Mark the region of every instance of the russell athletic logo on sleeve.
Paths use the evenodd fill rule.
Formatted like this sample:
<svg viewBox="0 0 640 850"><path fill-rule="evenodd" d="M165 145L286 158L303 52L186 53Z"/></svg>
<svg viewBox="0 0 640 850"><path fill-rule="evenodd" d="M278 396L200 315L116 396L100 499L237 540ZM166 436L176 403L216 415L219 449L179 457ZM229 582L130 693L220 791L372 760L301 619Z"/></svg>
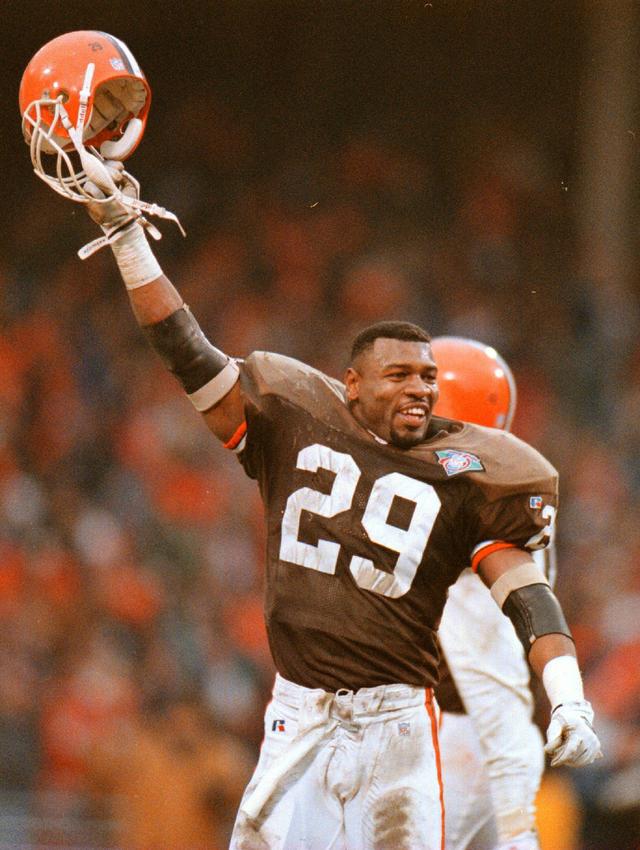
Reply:
<svg viewBox="0 0 640 850"><path fill-rule="evenodd" d="M447 475L452 476L463 472L476 471L483 471L484 467L479 458L474 454L456 450L446 449L448 450L437 450L435 453L438 459L439 464L442 465Z"/></svg>
<svg viewBox="0 0 640 850"><path fill-rule="evenodd" d="M275 719L272 724L272 731L277 732L285 732L285 725L286 721L283 719Z"/></svg>

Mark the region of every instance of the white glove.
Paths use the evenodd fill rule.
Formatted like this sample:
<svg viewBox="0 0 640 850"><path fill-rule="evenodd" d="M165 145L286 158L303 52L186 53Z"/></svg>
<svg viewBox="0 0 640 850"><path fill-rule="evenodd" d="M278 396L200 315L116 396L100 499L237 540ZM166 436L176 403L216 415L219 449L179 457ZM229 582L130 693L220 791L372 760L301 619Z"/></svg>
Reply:
<svg viewBox="0 0 640 850"><path fill-rule="evenodd" d="M142 209L147 209L153 214L157 214L163 217L176 217L155 205L149 205L139 200L140 190L138 181L124 169L122 162L111 160L106 160L93 165L92 180L85 183L84 188L86 194L96 198L87 202L87 209L90 216L103 230L104 236L94 240L81 248L78 252L80 258L85 259L101 248L116 241L123 233L126 225L136 221L145 228L154 239L159 240L161 235L157 228L142 215Z"/></svg>
<svg viewBox="0 0 640 850"><path fill-rule="evenodd" d="M547 742L544 750L551 758L551 766L565 765L575 767L585 766L602 757L600 742L592 727L594 714L590 703L584 700L560 704L553 709L550 723L547 732Z"/></svg>
<svg viewBox="0 0 640 850"><path fill-rule="evenodd" d="M124 169L123 163L115 160L100 160L93 154L85 152L83 162L86 174L90 178L84 185L85 202L90 216L102 228L104 235L81 248L78 253L81 259L85 259L101 248L112 243L118 239L126 224L136 221L156 240L161 239L161 235L157 228L144 217L143 213L174 221L184 237L185 233L176 215L157 205L151 204L140 200L140 187L138 181ZM96 200L87 200L88 195Z"/></svg>
<svg viewBox="0 0 640 850"><path fill-rule="evenodd" d="M107 233L121 226L127 219L132 220L140 215L136 212L133 212L122 203L121 197L139 199L139 184L133 177L124 170L123 163L115 160L105 160L102 164L106 173L103 180L97 181L101 175L94 177L95 182L87 182L84 187L86 192L97 200L87 202L87 210L91 218ZM112 183L106 183L107 177Z"/></svg>
<svg viewBox="0 0 640 850"><path fill-rule="evenodd" d="M111 247L126 287L131 291L161 277L162 271L145 237L143 227L157 240L162 236L155 226L142 216L141 208L152 208L139 200L139 184L124 168L121 162L108 160L100 161L96 160L92 165L91 181L87 181L84 186L85 195L90 199L85 202L91 218L103 229L104 235L81 248L78 254L82 260L107 244Z"/></svg>
<svg viewBox="0 0 640 850"><path fill-rule="evenodd" d="M540 850L539 840L537 834L532 831L526 831L515 836L495 846L495 850Z"/></svg>

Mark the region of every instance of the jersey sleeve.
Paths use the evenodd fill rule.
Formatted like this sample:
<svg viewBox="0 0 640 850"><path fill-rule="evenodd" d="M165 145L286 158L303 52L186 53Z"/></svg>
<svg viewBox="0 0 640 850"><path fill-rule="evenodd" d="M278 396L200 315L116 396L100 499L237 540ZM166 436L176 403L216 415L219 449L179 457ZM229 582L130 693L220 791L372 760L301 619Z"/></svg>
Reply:
<svg viewBox="0 0 640 850"><path fill-rule="evenodd" d="M259 479L263 468L264 449L269 440L272 424L265 402L265 396L260 387L259 378L259 368L256 368L256 352L239 363L241 388L245 417L244 421L232 439L225 447L232 449L236 454L247 475L254 479ZM241 436L241 440L233 445L235 435Z"/></svg>
<svg viewBox="0 0 640 850"><path fill-rule="evenodd" d="M257 351L239 363L241 388L246 420L239 430L243 437L234 448L245 471L250 477L260 479L265 470L265 463L279 454L275 449L294 436L292 421L288 413L292 406L301 408L318 417L326 417L332 409L345 409L342 385L324 374L301 362L283 355Z"/></svg>
<svg viewBox="0 0 640 850"><path fill-rule="evenodd" d="M519 451L520 446L516 445L511 470L520 470L520 475L516 475L499 487L491 487L488 491L479 490L473 534L471 540L470 564L475 571L482 559L493 552L503 548L518 547L532 552L545 548L552 539L558 502L558 477L554 468L540 455L528 446Z"/></svg>

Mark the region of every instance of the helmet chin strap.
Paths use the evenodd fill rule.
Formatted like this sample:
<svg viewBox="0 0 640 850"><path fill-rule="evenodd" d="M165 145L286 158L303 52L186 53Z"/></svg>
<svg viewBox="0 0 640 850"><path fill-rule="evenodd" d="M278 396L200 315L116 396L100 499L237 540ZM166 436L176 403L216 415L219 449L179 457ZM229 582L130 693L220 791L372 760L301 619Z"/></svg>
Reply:
<svg viewBox="0 0 640 850"><path fill-rule="evenodd" d="M80 174L78 178L82 185L83 193L87 195L84 185L87 179L96 185L110 197L114 196L118 191L109 171L96 156L88 151L83 142L83 134L87 111L88 100L91 94L91 84L95 68L94 63L89 63L86 70L82 89L79 94L79 106L77 122L74 128L62 103L60 112L62 123L73 143L74 147L80 158L86 180L80 181Z"/></svg>
<svg viewBox="0 0 640 850"><path fill-rule="evenodd" d="M91 85L95 69L95 63L89 63L86 69L82 88L79 94L79 108L75 131L78 142L82 143L84 127L86 117L88 100L91 94Z"/></svg>

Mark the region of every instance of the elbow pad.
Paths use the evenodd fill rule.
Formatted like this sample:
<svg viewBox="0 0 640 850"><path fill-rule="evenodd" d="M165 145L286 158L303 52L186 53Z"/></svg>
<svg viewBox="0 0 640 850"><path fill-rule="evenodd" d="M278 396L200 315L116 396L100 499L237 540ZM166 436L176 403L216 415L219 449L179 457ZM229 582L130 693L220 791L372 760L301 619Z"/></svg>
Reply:
<svg viewBox="0 0 640 850"><path fill-rule="evenodd" d="M502 607L502 611L512 622L527 656L535 639L547 634L562 634L573 639L559 602L547 584L539 583L517 588L512 591L506 599Z"/></svg>
<svg viewBox="0 0 640 850"><path fill-rule="evenodd" d="M164 362L167 367L181 383L194 407L200 412L204 412L219 402L232 388L238 379L239 371L237 364L210 343L186 305L184 305L162 321L141 328L148 341Z"/></svg>

